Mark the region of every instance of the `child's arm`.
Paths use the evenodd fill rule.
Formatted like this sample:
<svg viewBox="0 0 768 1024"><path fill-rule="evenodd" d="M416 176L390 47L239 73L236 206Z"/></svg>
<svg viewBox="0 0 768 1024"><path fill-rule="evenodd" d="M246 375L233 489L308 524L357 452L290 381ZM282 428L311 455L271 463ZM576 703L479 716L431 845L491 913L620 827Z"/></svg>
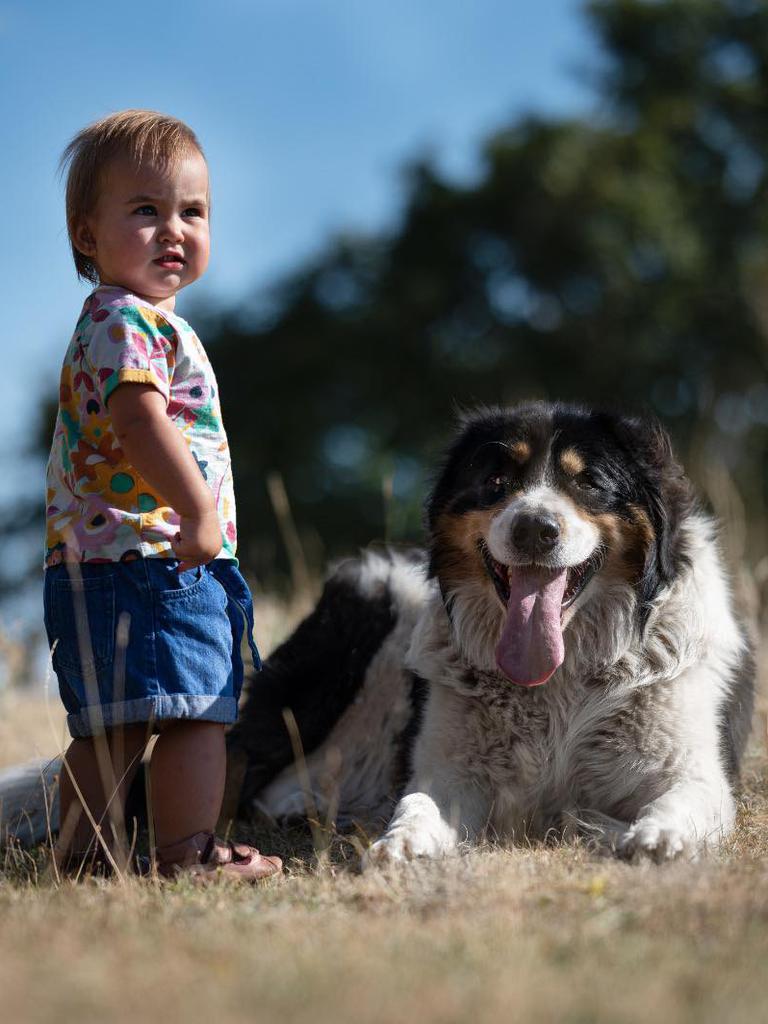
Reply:
<svg viewBox="0 0 768 1024"><path fill-rule="evenodd" d="M183 436L167 416L165 399L161 393L151 385L129 383L118 386L108 399L108 407L117 439L128 460L152 487L159 492L180 517L179 535L171 542L175 554L180 560L179 571L209 562L220 552L222 544L221 531L214 499Z"/></svg>

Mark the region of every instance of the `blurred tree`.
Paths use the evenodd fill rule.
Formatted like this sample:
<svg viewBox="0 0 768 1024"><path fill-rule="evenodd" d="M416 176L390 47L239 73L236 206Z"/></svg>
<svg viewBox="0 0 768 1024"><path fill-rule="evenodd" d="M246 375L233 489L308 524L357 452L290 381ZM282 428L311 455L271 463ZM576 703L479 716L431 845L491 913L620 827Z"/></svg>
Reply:
<svg viewBox="0 0 768 1024"><path fill-rule="evenodd" d="M486 141L477 183L463 187L445 180L428 160L407 168L403 214L391 231L374 238L341 237L267 294L254 297L236 309L195 314L219 378L235 465L243 563L267 579L286 567L264 483L270 471L280 471L304 542L315 563L375 539L417 539L427 472L448 435L457 406L538 396L651 407L670 425L684 454L694 452L696 463L723 462L737 481L754 521L753 551L765 553L762 529L767 457L768 207L765 160L768 152L768 7L757 0L591 0L584 8L604 55L593 75L598 101L594 117L567 121L525 117Z"/></svg>
<svg viewBox="0 0 768 1024"><path fill-rule="evenodd" d="M337 238L314 260L248 309L227 311L209 322L205 334L222 387L226 421L233 442L244 560L264 573L274 568L274 528L263 483L268 470L281 470L301 530L320 535L326 553L339 553L378 537L417 538L425 470L449 432L455 406L539 396L651 407L670 425L684 451L695 445L697 458L724 460L758 519L765 500L768 331L768 215L765 156L768 151L768 7L748 0L591 0L585 11L603 46L604 59L594 77L600 103L590 120L523 119L486 141L480 179L468 188L450 184L426 161L408 169L406 203L400 224L380 238ZM394 491L393 515L384 506L389 480Z"/></svg>

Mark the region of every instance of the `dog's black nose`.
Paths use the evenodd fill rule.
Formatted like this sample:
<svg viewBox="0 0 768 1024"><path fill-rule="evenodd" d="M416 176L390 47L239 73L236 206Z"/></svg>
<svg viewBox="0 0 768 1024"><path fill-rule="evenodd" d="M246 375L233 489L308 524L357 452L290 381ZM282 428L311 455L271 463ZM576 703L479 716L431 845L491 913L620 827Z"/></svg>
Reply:
<svg viewBox="0 0 768 1024"><path fill-rule="evenodd" d="M551 551L559 541L560 535L560 528L556 519L550 515L541 513L522 513L516 519L512 528L512 542L516 549L531 556L543 555Z"/></svg>

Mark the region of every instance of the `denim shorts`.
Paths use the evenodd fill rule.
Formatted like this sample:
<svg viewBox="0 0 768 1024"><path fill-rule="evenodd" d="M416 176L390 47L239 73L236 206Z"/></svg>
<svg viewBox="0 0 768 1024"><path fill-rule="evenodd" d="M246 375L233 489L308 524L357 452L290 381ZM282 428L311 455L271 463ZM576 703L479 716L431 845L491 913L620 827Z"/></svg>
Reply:
<svg viewBox="0 0 768 1024"><path fill-rule="evenodd" d="M71 736L88 737L117 725L173 719L191 719L230 723L236 719L244 671L240 648L244 634L248 641L256 670L261 664L253 638L253 610L250 592L234 561L219 558L204 566L179 573L177 559L152 558L123 562L62 564L45 569L44 614L48 641Z"/></svg>

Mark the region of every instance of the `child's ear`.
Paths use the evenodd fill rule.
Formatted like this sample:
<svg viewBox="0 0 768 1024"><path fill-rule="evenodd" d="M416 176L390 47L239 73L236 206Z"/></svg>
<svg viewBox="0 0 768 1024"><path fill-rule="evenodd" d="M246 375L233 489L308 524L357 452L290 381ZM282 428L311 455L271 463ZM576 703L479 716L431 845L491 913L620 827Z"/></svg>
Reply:
<svg viewBox="0 0 768 1024"><path fill-rule="evenodd" d="M78 251L84 255L93 258L96 254L96 241L86 220L84 220L75 225L72 234L74 244Z"/></svg>

